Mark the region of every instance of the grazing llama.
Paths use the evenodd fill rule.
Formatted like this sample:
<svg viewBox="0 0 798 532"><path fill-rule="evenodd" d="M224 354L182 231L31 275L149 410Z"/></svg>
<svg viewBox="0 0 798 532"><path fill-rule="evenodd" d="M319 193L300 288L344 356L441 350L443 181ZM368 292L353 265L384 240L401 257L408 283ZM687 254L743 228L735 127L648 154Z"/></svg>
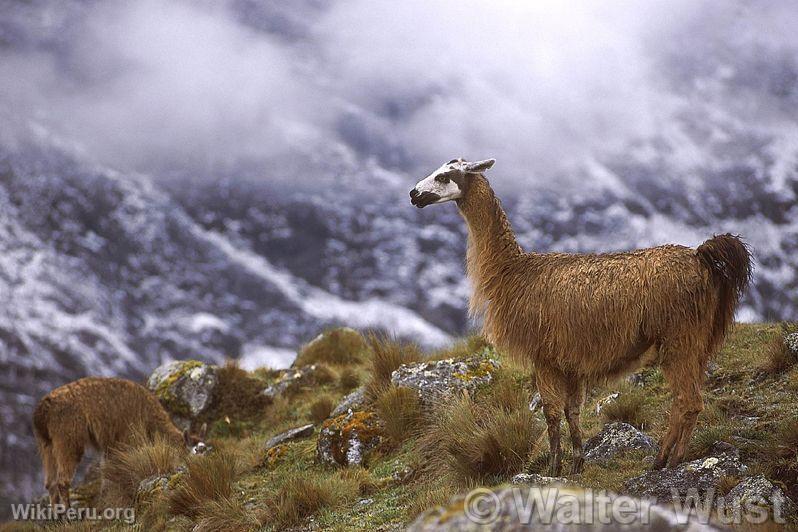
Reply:
<svg viewBox="0 0 798 532"><path fill-rule="evenodd" d="M563 411L569 427L574 457L572 473L580 473L584 465L579 417L586 384L625 374L640 364L642 355L652 347L674 397L668 428L661 441L654 468L673 467L682 461L699 413L703 410L701 387L707 362L717 350L733 320L735 308L751 277L751 260L746 247L736 236L718 235L694 249L674 244L622 253L592 254L545 253L523 253L497 197L482 173L493 166L494 159L470 163L458 158L443 165L417 184L410 194L412 204L419 208L454 200L468 226L467 273L473 285L469 312L483 317L483 332L491 343L514 358L533 362L547 426L550 449L549 475L561 475L560 421Z"/></svg>
<svg viewBox="0 0 798 532"><path fill-rule="evenodd" d="M204 438L205 425L198 436L190 436L187 431L181 432L176 428L155 396L142 386L127 380L114 378L86 377L54 389L38 403L33 415L33 428L43 465L45 480L51 503L69 505L69 491L72 480L86 448L90 446L107 456L108 452L120 444L132 443L134 434L141 432L148 438L160 435L177 448L187 446L194 452L202 452L206 446L200 440Z"/></svg>

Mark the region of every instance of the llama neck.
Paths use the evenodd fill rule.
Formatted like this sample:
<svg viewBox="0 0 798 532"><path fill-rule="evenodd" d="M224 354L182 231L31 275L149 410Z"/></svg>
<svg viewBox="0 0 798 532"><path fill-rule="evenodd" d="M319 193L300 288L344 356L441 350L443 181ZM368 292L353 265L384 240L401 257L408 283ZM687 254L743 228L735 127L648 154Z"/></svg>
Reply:
<svg viewBox="0 0 798 532"><path fill-rule="evenodd" d="M495 285L507 269L503 267L521 255L522 251L516 240L508 219L497 197L485 178L481 175L474 178L465 198L458 201L458 206L468 225L467 269L474 288L471 307L472 312L478 311L482 304L491 299L490 287Z"/></svg>

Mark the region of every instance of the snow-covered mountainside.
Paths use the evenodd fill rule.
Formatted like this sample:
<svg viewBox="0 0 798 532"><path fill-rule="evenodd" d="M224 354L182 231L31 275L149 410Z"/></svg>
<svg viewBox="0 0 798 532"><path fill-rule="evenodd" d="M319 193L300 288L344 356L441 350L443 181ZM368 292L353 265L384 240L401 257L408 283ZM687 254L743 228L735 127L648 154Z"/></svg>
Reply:
<svg viewBox="0 0 798 532"><path fill-rule="evenodd" d="M140 377L170 358L240 359L245 366L290 364L297 346L332 324L384 330L433 347L472 327L466 315L469 286L464 276L465 228L453 204L414 210L406 194L425 169L409 154L435 152L434 165L457 155L500 158L490 177L503 201L520 242L526 250L613 251L671 242L694 246L717 232L741 233L756 258L755 279L737 318L748 320L796 319L798 312L798 67L795 43L772 42L753 25L721 31L710 47L698 38L718 17L709 7L659 45L653 59L663 111L654 133L629 137L579 156L577 163L547 171L521 148L503 159L491 150L517 136L467 134L429 148L423 143L448 136L415 121L426 114L445 119L440 103L454 101L464 85L407 84L403 94L389 78L377 95L336 85L333 80L358 77L318 51L326 34L313 26L329 6L312 1L287 4L242 0L222 3L247 29L245 45L263 35L291 53L308 85L318 79L320 93L300 92L299 99L333 91L331 114L317 131L279 97L296 87L278 87L276 99L296 115L269 120L262 157L247 149L208 165L182 145L157 142L128 135L120 144L142 150L133 154L107 140L80 136L89 128L84 94L114 94L118 86L92 85L114 73L112 55L81 61L91 43L75 41L81 18L100 2L0 1L0 297L0 436L1 502L41 491L29 419L36 400L53 387L87 374ZM33 82L37 90L51 83L66 95L64 101L31 103L24 98L31 88L12 76L40 57L52 59ZM116 100L110 99L95 112L116 128ZM163 122L164 136L196 126ZM471 137L479 140L479 154L459 152ZM291 140L279 149L265 145L281 132ZM89 25L108 24L111 9ZM543 138L526 140L531 155ZM239 87L220 88L225 100ZM325 64L334 64L340 72L324 72ZM70 75L51 78L49 69Z"/></svg>

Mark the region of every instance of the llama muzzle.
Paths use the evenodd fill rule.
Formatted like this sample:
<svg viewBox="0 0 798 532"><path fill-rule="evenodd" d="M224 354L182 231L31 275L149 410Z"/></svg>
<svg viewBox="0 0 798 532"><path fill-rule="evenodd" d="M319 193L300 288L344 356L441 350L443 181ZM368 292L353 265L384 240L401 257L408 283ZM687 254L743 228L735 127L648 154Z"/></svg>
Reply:
<svg viewBox="0 0 798 532"><path fill-rule="evenodd" d="M411 204L416 206L418 208L422 208L426 206L436 202L441 199L441 196L435 193L427 191L421 192L421 193L415 188L410 191Z"/></svg>

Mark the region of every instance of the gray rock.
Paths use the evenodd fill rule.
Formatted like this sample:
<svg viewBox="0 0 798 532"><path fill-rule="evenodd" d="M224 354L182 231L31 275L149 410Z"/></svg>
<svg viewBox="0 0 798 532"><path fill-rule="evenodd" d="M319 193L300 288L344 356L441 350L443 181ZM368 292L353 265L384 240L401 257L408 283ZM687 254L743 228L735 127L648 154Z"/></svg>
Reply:
<svg viewBox="0 0 798 532"><path fill-rule="evenodd" d="M190 419L195 418L209 406L212 400L214 389L218 381L217 372L218 367L192 360L170 362L159 367L152 373L147 382L147 387L153 391L165 408L177 418Z"/></svg>
<svg viewBox="0 0 798 532"><path fill-rule="evenodd" d="M306 425L290 429L271 438L266 442L265 447L266 451L286 442L311 436L314 432L314 428L313 424Z"/></svg>
<svg viewBox="0 0 798 532"><path fill-rule="evenodd" d="M719 481L724 476L744 477L748 468L739 460L739 452L722 452L712 456L702 458L681 464L675 468L668 468L646 472L642 475L628 480L623 487L625 491L636 496L656 498L658 502L667 504L674 503L676 499L683 499L690 494L691 489L700 496L716 494Z"/></svg>
<svg viewBox="0 0 798 532"><path fill-rule="evenodd" d="M597 463L605 462L628 451L641 450L655 455L658 448L657 443L649 436L629 424L621 422L613 422L604 426L601 431L586 442L584 448L586 462Z"/></svg>
<svg viewBox="0 0 798 532"><path fill-rule="evenodd" d="M397 386L410 388L417 391L423 405L428 406L434 405L445 399L459 395L465 392L472 392L480 385L491 382L494 372L499 368L499 363L490 357L491 351L487 350L481 354L457 359L449 359L408 364L404 364L392 373L391 380Z"/></svg>
<svg viewBox="0 0 798 532"><path fill-rule="evenodd" d="M514 476L511 480L511 484L524 485L544 486L553 485L561 485L565 486L574 484L573 482L563 477L550 477L532 473L521 473Z"/></svg>
<svg viewBox="0 0 798 532"><path fill-rule="evenodd" d="M752 504L767 509L769 515L774 521L779 522L781 518L786 521L794 522L798 516L798 506L781 490L761 474L743 479L740 483L731 490L725 498L727 506L740 507L744 509L746 504Z"/></svg>
<svg viewBox="0 0 798 532"><path fill-rule="evenodd" d="M157 494L167 492L172 489L176 482L186 471L186 467L180 466L173 472L166 474L156 474L142 480L139 484L135 496L137 501L143 501Z"/></svg>
<svg viewBox="0 0 798 532"><path fill-rule="evenodd" d="M323 425L317 441L317 460L324 464L343 466L361 465L365 467L369 453L382 442L382 427L381 422L374 412L362 411L349 411L348 413L326 420Z"/></svg>
<svg viewBox="0 0 798 532"><path fill-rule="evenodd" d="M312 383L317 370L317 364L309 365L283 370L281 374L273 384L261 391L261 394L273 400L286 392L290 389L307 385Z"/></svg>
<svg viewBox="0 0 798 532"><path fill-rule="evenodd" d="M495 491L484 489L456 496L446 504L423 512L407 528L407 532L458 531L486 531L507 532L523 530L580 531L614 531L622 529L644 531L683 530L694 532L717 530L710 526L702 524L685 514L672 509L656 505L648 501L606 492L601 493L577 487L549 486L524 486L517 485L500 488ZM614 507L622 510L613 512Z"/></svg>
<svg viewBox="0 0 798 532"><path fill-rule="evenodd" d="M787 348L793 355L793 356L798 357L798 332L788 334L784 336L784 343Z"/></svg>
<svg viewBox="0 0 798 532"><path fill-rule="evenodd" d="M361 386L344 397L331 413L329 417L336 417L342 414L346 413L350 410L361 410L365 403L365 387Z"/></svg>

